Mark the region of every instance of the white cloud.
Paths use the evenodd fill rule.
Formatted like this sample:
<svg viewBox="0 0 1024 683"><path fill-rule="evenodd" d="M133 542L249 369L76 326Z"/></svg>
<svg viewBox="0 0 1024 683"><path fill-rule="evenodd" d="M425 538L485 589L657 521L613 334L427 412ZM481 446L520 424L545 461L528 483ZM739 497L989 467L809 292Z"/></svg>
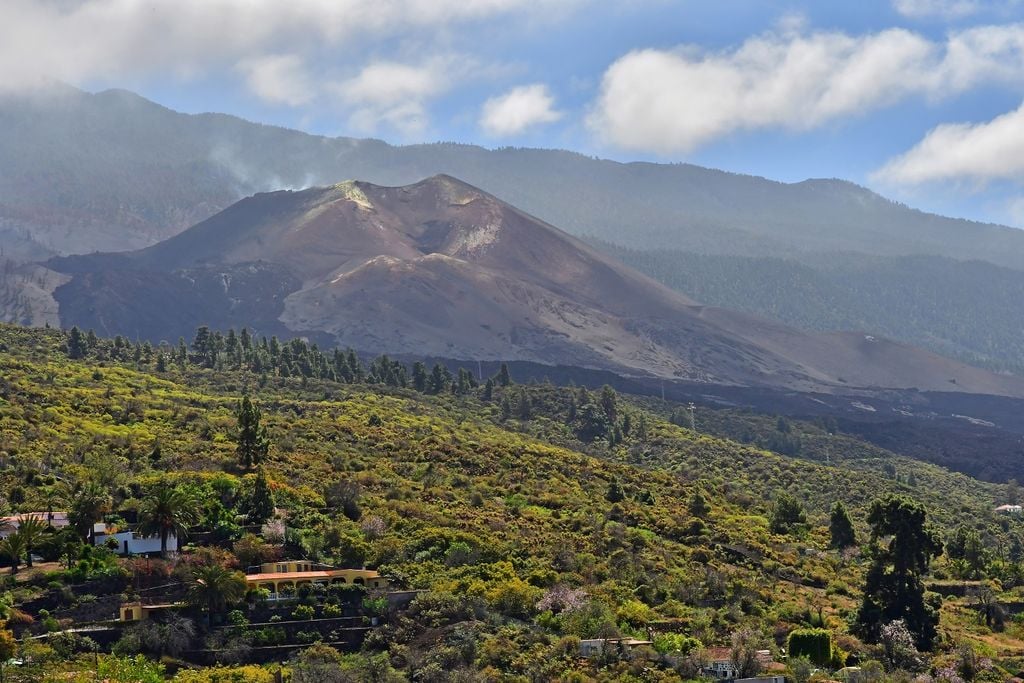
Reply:
<svg viewBox="0 0 1024 683"><path fill-rule="evenodd" d="M894 29L858 36L837 32L820 32L807 35L790 29L751 38L734 50L712 53L684 47L676 50L639 50L623 56L607 69L588 124L604 141L620 148L653 152L686 152L736 131L773 128L805 130L894 103L909 96L947 97L988 81L1024 82L1024 25L982 26L950 34L944 42L936 42L908 30Z"/></svg>
<svg viewBox="0 0 1024 683"><path fill-rule="evenodd" d="M966 123L943 124L930 131L920 142L907 152L891 160L872 176L875 181L899 185L915 185L934 182L955 181L967 181L979 184L1001 180L1024 181L1024 104L1021 107L987 122L974 124Z"/></svg>
<svg viewBox="0 0 1024 683"><path fill-rule="evenodd" d="M407 135L420 134L427 126L427 103L450 89L457 78L471 66L472 60L453 57L436 57L418 65L412 65L387 61L375 62L365 66L355 77L332 86L345 105L352 109L351 124L359 130L370 134L383 126L394 128Z"/></svg>
<svg viewBox="0 0 1024 683"><path fill-rule="evenodd" d="M554 99L545 84L533 84L514 88L505 94L488 99L483 105L480 123L485 132L494 137L501 137L519 135L529 128L558 121L564 114L554 108Z"/></svg>
<svg viewBox="0 0 1024 683"><path fill-rule="evenodd" d="M982 3L977 0L894 0L893 6L902 15L913 18L922 18L935 16L948 19L962 18L979 12L982 8Z"/></svg>
<svg viewBox="0 0 1024 683"><path fill-rule="evenodd" d="M154 75L188 77L281 53L310 55L318 49L347 50L352 57L357 47L387 36L400 36L413 31L439 31L447 27L504 16L514 12L542 16L559 8L576 4L580 0L288 0L176 0L172 2L143 2L135 0L3 0L0 4L0 86L15 87L34 84L41 76L79 84L94 79L121 80ZM257 80L256 88L266 84Z"/></svg>
<svg viewBox="0 0 1024 683"><path fill-rule="evenodd" d="M260 98L272 103L298 106L309 103L313 98L315 93L312 81L306 71L304 60L296 55L270 55L243 60L237 67L243 72L249 89Z"/></svg>
<svg viewBox="0 0 1024 683"><path fill-rule="evenodd" d="M1008 201L1005 208L1005 212L1008 218L1008 222L1019 227L1024 227L1024 197L1017 197Z"/></svg>

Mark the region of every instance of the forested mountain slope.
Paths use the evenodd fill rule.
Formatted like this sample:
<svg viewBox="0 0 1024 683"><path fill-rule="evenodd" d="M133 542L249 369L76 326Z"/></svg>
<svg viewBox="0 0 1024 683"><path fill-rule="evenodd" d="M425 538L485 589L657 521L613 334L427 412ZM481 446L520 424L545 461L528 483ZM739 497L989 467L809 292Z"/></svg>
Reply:
<svg viewBox="0 0 1024 683"><path fill-rule="evenodd" d="M382 185L403 185L440 173L456 176L574 234L591 234L632 248L674 248L707 253L758 255L847 250L884 255L928 254L960 259L980 259L1024 269L1024 234L1012 229L925 214L887 200L849 182L814 179L792 185L689 165L624 164L557 150L497 149L451 144L392 146L377 140L318 137L217 114L184 115L128 92L114 90L93 94L58 86L29 94L0 95L0 161L7 171L0 177L0 246L6 245L9 256L37 256L41 248L58 254L136 248L167 238L254 192L328 184L343 178L358 178Z"/></svg>
<svg viewBox="0 0 1024 683"><path fill-rule="evenodd" d="M844 330L870 332L890 337L992 369L1022 372L1024 365L1024 273L978 261L959 261L933 256L871 257L850 252L808 256L799 261L789 258L722 256L667 250L648 251L627 249L598 240L594 243L618 259L665 284L706 304L755 313L809 330L830 331Z"/></svg>

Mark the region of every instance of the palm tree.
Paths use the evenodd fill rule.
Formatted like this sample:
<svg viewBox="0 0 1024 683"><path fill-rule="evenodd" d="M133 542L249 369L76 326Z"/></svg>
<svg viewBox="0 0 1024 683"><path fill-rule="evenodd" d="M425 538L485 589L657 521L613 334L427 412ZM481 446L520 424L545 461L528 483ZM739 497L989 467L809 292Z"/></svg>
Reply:
<svg viewBox="0 0 1024 683"><path fill-rule="evenodd" d="M188 587L189 602L206 608L211 617L225 610L227 605L239 601L244 596L246 589L245 577L241 572L227 569L219 564L212 564L194 568Z"/></svg>
<svg viewBox="0 0 1024 683"><path fill-rule="evenodd" d="M0 541L0 553L8 557L11 563L11 574L15 575L20 565L21 557L25 554L26 548L25 538L20 533L15 532Z"/></svg>
<svg viewBox="0 0 1024 683"><path fill-rule="evenodd" d="M140 512L140 532L147 535L159 534L161 542L161 558L166 556L168 538L171 533L180 538L189 528L199 522L200 515L198 503L190 493L180 488L163 485L154 489L143 502Z"/></svg>
<svg viewBox="0 0 1024 683"><path fill-rule="evenodd" d="M37 497L38 503L46 510L46 521L48 526L52 526L54 512L55 508L65 502L64 492L56 486L50 486L39 490Z"/></svg>
<svg viewBox="0 0 1024 683"><path fill-rule="evenodd" d="M95 523L111 510L111 498L107 491L96 482L91 481L83 485L78 485L71 489L68 499L70 502L69 521L91 544L95 545Z"/></svg>
<svg viewBox="0 0 1024 683"><path fill-rule="evenodd" d="M44 522L41 516L35 515L30 515L21 518L19 526L15 534L21 536L25 546L26 566L30 568L33 566L32 559L32 554L33 548L38 547L45 536L49 528L48 524Z"/></svg>

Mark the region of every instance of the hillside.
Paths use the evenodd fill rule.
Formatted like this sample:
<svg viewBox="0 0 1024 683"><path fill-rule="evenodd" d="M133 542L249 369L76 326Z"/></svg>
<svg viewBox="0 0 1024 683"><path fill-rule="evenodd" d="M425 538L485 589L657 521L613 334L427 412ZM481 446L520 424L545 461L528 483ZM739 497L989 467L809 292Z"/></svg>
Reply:
<svg viewBox="0 0 1024 683"><path fill-rule="evenodd" d="M394 188L359 182L253 196L172 238L139 252L55 258L47 266L71 278L53 291L62 325L157 341L178 339L201 325L220 327L251 325L263 334L301 334L358 350L462 359L522 361L606 370L623 374L711 384L836 393L882 388L1024 397L1024 381L981 371L911 347L860 334L809 334L752 316L701 306L590 248L578 240L488 194L450 176L437 176L409 186Z"/></svg>
<svg viewBox="0 0 1024 683"><path fill-rule="evenodd" d="M711 255L668 250L648 251L627 249L597 240L595 244L611 255L668 286L709 305L750 312L805 329L821 331L862 331L880 334L954 358L1000 371L1021 372L1024 347L1024 312L1018 304L1024 294L1024 273L978 261L959 261L931 256L871 257L853 253L822 254L802 259Z"/></svg>
<svg viewBox="0 0 1024 683"><path fill-rule="evenodd" d="M380 652L396 674L422 678L437 667L494 676L628 675L628 662L589 663L574 656L573 638L615 632L654 638L659 648L672 653L673 637L699 638L699 646L728 643L731 634L748 627L774 649L795 626L822 625L835 632L844 650L868 659L881 654L847 634L846 620L857 602L865 559L828 550L825 510L837 499L847 503L862 539L864 507L877 495L898 491L923 501L929 518L949 534L961 523L979 530L990 547L1011 545L1021 532L1019 521L996 517L990 509L1008 494L1001 488L880 451L843 436L831 437L827 463L809 447L806 458L791 458L679 427L624 396L614 397L615 411L632 425L615 441L577 431L584 425L566 412L589 405L580 389L543 385L479 388L418 392L397 375L389 384L353 383L236 370L233 354L220 355L216 370L202 370L203 355L165 362L172 352L100 340L90 343L83 361L65 358L66 334L0 326L0 447L9 466L0 476L5 498L28 510L59 474L69 482L94 481L112 493L112 519L135 508L160 481L191 487L210 501L194 531L198 537L215 538L205 530L241 502L253 478L235 467L234 405L247 386L261 403L272 444L266 472L289 531L280 552L336 563L364 561L411 588L429 590L418 607L369 639L352 666L365 666ZM997 631L978 625L967 600L947 598L937 662L953 660L957 644L967 644L1014 672L1024 635L1016 621ZM809 528L786 535L770 532L767 517L781 493L790 492L807 510ZM1008 590L1017 583L1014 566L991 557L984 569ZM786 429L818 445L830 437L812 425L793 422ZM66 655L35 648L31 668L74 657L74 645ZM28 601L47 585L29 581L17 595ZM585 610L557 603L566 585ZM709 511L689 512L696 491L706 495ZM942 560L934 572L938 579L963 570ZM452 639L473 644L472 655L451 653ZM389 363L381 358L362 373L371 381ZM47 581L74 582L73 573L50 572ZM166 569L174 577L191 564L184 558ZM662 680L679 680L669 664L661 663ZM625 493L617 503L607 500L615 486ZM519 417L502 415L510 398ZM555 599L554 612L536 605ZM257 633L242 626L243 641ZM285 344L300 356L303 344Z"/></svg>

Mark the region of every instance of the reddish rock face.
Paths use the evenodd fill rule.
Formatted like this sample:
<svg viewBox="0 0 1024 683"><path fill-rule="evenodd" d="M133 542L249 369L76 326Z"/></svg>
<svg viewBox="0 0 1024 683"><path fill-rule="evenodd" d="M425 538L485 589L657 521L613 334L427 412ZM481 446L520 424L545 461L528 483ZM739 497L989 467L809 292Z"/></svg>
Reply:
<svg viewBox="0 0 1024 683"><path fill-rule="evenodd" d="M328 187L254 195L153 248L121 255L97 255L56 260L51 266L73 277L56 291L61 321L107 333L171 340L190 335L200 323L217 328L248 325L264 333L307 336L365 351L465 359L519 360L605 369L628 375L647 375L714 383L828 392L870 387L1024 395L1024 384L899 344L855 334L813 335L747 315L703 307L596 251L576 239L474 187L448 176L436 176L406 187L386 187L351 181Z"/></svg>

